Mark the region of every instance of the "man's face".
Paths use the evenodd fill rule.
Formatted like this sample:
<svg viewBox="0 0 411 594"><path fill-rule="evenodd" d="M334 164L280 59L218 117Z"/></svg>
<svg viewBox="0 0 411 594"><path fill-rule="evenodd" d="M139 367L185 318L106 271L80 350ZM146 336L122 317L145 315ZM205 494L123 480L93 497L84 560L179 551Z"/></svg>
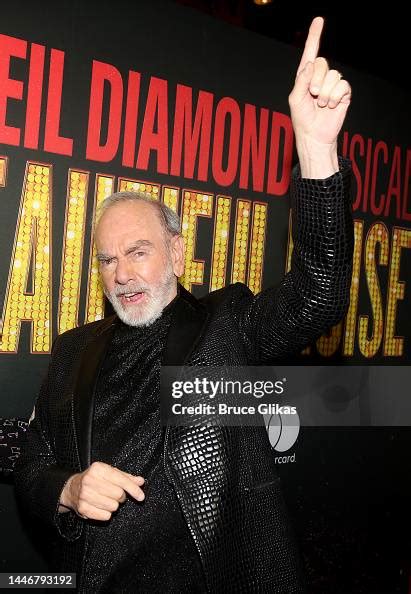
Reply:
<svg viewBox="0 0 411 594"><path fill-rule="evenodd" d="M95 238L104 292L119 317L124 323L134 326L142 326L150 324L161 315L162 310L177 294L177 277L183 273L184 251L182 237L171 237L166 234L155 208L146 202L123 201L110 206L102 215L96 229Z"/></svg>

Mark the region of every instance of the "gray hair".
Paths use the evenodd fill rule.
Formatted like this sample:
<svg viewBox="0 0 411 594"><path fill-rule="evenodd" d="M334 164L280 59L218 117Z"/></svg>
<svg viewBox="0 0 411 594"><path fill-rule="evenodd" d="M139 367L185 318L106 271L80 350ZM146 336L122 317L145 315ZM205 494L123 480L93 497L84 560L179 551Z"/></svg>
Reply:
<svg viewBox="0 0 411 594"><path fill-rule="evenodd" d="M123 191L114 193L104 199L99 207L98 214L100 216L111 207L111 206L120 202L145 202L150 204L156 211L166 236L173 237L181 234L181 224L180 217L169 207L163 203L152 198L149 194L139 191Z"/></svg>

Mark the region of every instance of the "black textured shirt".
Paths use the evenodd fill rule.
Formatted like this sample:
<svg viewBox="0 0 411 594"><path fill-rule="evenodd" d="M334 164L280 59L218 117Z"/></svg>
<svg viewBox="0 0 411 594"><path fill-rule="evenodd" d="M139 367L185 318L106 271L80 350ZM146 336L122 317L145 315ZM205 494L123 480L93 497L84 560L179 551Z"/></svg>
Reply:
<svg viewBox="0 0 411 594"><path fill-rule="evenodd" d="M102 461L122 470L145 478L145 498L142 503L129 496L107 522L90 522L88 531L84 587L85 592L130 593L162 593L175 594L205 592L203 573L198 553L173 488L165 474L162 456L164 433L160 420L160 365L176 297L165 309L161 317L148 327L131 327L119 321L99 376L96 390L93 429L92 461Z"/></svg>

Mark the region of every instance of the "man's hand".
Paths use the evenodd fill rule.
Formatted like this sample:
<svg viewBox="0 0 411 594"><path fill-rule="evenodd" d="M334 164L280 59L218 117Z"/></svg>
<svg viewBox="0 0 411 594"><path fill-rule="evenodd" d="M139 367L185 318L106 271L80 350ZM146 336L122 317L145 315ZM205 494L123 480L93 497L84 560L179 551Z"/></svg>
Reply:
<svg viewBox="0 0 411 594"><path fill-rule="evenodd" d="M323 17L315 17L311 24L302 57L298 69L294 87L289 97L289 102L296 141L296 146L300 161L302 177L319 178L324 178L338 171L337 146L337 138L345 118L351 99L351 88L349 84L337 70L330 70L324 57L318 57L318 53L324 21Z"/></svg>
<svg viewBox="0 0 411 594"><path fill-rule="evenodd" d="M105 521L110 519L113 512L117 510L120 504L125 502L127 493L139 501L143 500L145 496L141 487L144 483L144 478L140 476L134 476L102 462L93 462L88 469L81 473L77 473L70 477L62 491L59 502L59 512L63 513L72 508L79 516L88 519Z"/></svg>

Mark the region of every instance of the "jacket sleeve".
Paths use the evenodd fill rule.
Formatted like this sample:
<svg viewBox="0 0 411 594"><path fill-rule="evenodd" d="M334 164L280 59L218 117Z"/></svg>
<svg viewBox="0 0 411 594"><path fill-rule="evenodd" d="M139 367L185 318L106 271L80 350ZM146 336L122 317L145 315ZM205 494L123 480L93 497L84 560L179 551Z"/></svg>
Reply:
<svg viewBox="0 0 411 594"><path fill-rule="evenodd" d="M35 404L35 414L30 423L27 431L21 453L16 462L14 472L15 493L18 500L27 511L32 515L53 526L64 539L72 541L80 537L84 521L73 511L58 513L60 495L67 481L76 471L70 468L63 467L58 464L52 446L53 440L50 432L49 413L49 399L53 397L51 375L52 363L51 359L48 373L42 385ZM53 345L52 355L58 347L58 337Z"/></svg>
<svg viewBox="0 0 411 594"><path fill-rule="evenodd" d="M293 171L291 193L293 225L292 232L294 246L290 270L277 288L269 288L254 296L248 288L243 286L240 297L233 308L250 364L269 364L276 360L298 353L343 318L348 308L352 272L353 234L351 183L351 168L349 160L339 157L339 171L324 180L301 178L298 165Z"/></svg>
<svg viewBox="0 0 411 594"><path fill-rule="evenodd" d="M27 419L17 418L0 418L0 480L11 476L16 461L20 454L21 448L28 425Z"/></svg>

